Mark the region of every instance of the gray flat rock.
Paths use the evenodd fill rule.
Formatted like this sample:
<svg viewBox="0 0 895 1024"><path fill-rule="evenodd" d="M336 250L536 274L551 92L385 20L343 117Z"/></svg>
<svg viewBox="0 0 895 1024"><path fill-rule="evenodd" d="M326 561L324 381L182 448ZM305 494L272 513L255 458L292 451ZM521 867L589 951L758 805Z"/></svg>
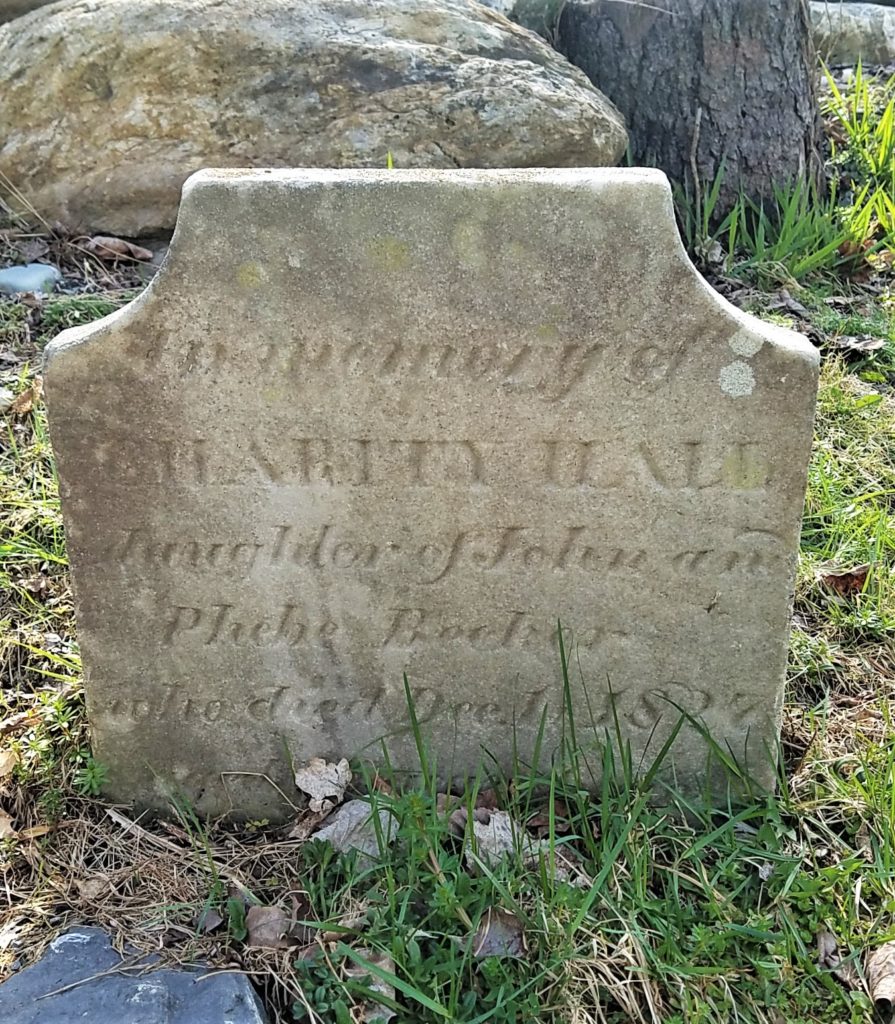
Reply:
<svg viewBox="0 0 895 1024"><path fill-rule="evenodd" d="M0 985L0 1020L5 1024L172 1024L266 1024L267 1018L249 980L244 975L233 973L210 974L199 969L140 971L156 959L148 956L133 963L124 960L112 947L109 936L99 928L78 926L54 938L43 958ZM126 973L114 971L118 965L126 966Z"/></svg>

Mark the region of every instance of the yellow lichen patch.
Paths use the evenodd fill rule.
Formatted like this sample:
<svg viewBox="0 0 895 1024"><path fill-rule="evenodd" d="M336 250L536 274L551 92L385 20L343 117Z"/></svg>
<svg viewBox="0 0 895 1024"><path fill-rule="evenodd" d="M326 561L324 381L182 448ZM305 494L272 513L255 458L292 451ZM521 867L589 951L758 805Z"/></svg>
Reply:
<svg viewBox="0 0 895 1024"><path fill-rule="evenodd" d="M485 231L482 222L466 220L458 223L452 233L452 246L461 265L470 269L480 270L485 268L487 264L487 255L485 249Z"/></svg>
<svg viewBox="0 0 895 1024"><path fill-rule="evenodd" d="M557 342L561 340L560 332L556 325L547 323L536 326L535 335L539 340L547 342Z"/></svg>
<svg viewBox="0 0 895 1024"><path fill-rule="evenodd" d="M256 288L264 282L266 275L264 269L261 264L256 261L249 261L240 265L237 271L237 280L242 287L249 288Z"/></svg>
<svg viewBox="0 0 895 1024"><path fill-rule="evenodd" d="M367 244L367 250L373 262L378 268L391 272L401 270L407 267L410 262L409 248L406 242L394 236L387 235L372 239Z"/></svg>
<svg viewBox="0 0 895 1024"><path fill-rule="evenodd" d="M768 469L766 464L758 460L749 446L736 445L722 463L722 477L724 484L735 490L756 490L762 488L767 481Z"/></svg>

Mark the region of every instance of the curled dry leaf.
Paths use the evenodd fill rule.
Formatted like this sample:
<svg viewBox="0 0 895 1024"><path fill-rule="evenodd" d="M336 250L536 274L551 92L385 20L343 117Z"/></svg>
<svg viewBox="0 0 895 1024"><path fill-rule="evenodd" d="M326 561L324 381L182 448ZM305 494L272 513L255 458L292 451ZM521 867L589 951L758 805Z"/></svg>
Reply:
<svg viewBox="0 0 895 1024"><path fill-rule="evenodd" d="M13 770L18 761L18 755L10 749L0 751L0 780L9 775Z"/></svg>
<svg viewBox="0 0 895 1024"><path fill-rule="evenodd" d="M861 354L867 354L878 350L884 347L886 343L885 339L865 334L854 336L842 336L834 338L832 343L836 348Z"/></svg>
<svg viewBox="0 0 895 1024"><path fill-rule="evenodd" d="M371 806L365 801L357 799L346 802L332 815L327 824L316 833L313 838L329 842L338 852L348 852L356 850L366 857L373 857L379 855L379 840ZM394 817L388 809L380 809L378 813L380 834L386 843L392 842L396 834L396 825Z"/></svg>
<svg viewBox="0 0 895 1024"><path fill-rule="evenodd" d="M895 1009L895 942L888 942L868 954L865 966L865 974L870 994L878 1013L887 1018Z"/></svg>
<svg viewBox="0 0 895 1024"><path fill-rule="evenodd" d="M306 764L295 770L295 780L297 787L310 797L309 809L313 812L319 812L325 809L329 810L343 799L345 790L353 777L347 760L342 758L338 763L328 762L322 758L311 758Z"/></svg>
<svg viewBox="0 0 895 1024"><path fill-rule="evenodd" d="M826 931L820 931L817 936L818 954L817 963L823 969L828 970L844 985L851 990L860 987L860 981L852 961L843 961L839 952L838 943L834 935Z"/></svg>
<svg viewBox="0 0 895 1024"><path fill-rule="evenodd" d="M12 826L13 817L4 811L0 811L0 840L9 838L13 838L17 836L17 832Z"/></svg>
<svg viewBox="0 0 895 1024"><path fill-rule="evenodd" d="M154 258L152 251L116 237L96 235L85 242L83 248L88 252L102 259L111 261L122 258L140 261L150 261Z"/></svg>
<svg viewBox="0 0 895 1024"><path fill-rule="evenodd" d="M504 957L525 958L527 951L522 924L514 914L501 908L490 907L482 918L476 931L473 946L474 955L478 960L490 957Z"/></svg>
<svg viewBox="0 0 895 1024"><path fill-rule="evenodd" d="M466 828L468 817L468 810L466 806L460 806L451 811L448 821L449 828L452 833L458 837L464 835ZM483 825L487 825L490 821L493 812L485 808L473 807L473 820Z"/></svg>
<svg viewBox="0 0 895 1024"><path fill-rule="evenodd" d="M287 834L287 838L303 841L309 838L319 825L328 816L333 806L327 802L328 806L326 810L315 812L307 809L298 816Z"/></svg>
<svg viewBox="0 0 895 1024"><path fill-rule="evenodd" d="M245 925L247 932L246 942L250 946L270 948L286 948L297 944L289 935L292 923L291 917L282 908L275 906L261 906L253 905L248 910L245 917Z"/></svg>
<svg viewBox="0 0 895 1024"><path fill-rule="evenodd" d="M777 299L768 306L768 310L783 310L790 313L795 316L808 319L809 313L806 307L792 297L788 290L782 289L778 294Z"/></svg>
<svg viewBox="0 0 895 1024"><path fill-rule="evenodd" d="M77 880L75 884L80 896L84 899L90 901L96 900L100 896L109 888L109 878L105 875L100 874L89 877L85 879Z"/></svg>
<svg viewBox="0 0 895 1024"><path fill-rule="evenodd" d="M360 982L373 993L382 995L391 1001L395 999L395 989L379 976L373 974L362 965L353 964L345 969L346 976ZM367 1000L361 1006L361 1020L366 1024L387 1024L397 1015L390 1008L372 1000ZM364 948L356 950L358 955L376 967L389 974L395 974L395 962L386 954Z"/></svg>
<svg viewBox="0 0 895 1024"><path fill-rule="evenodd" d="M196 928L200 934L208 934L214 931L223 924L224 920L223 916L213 907L206 907L199 916L196 922Z"/></svg>
<svg viewBox="0 0 895 1024"><path fill-rule="evenodd" d="M536 863L540 854L549 850L549 842L533 840L505 811L488 812L476 810L473 817L472 830L475 842L475 852L471 847L466 850L465 859L468 866L473 867L476 863L474 853L488 866L494 866L503 858L509 854L513 854L518 847L526 864ZM480 813L489 815L487 821L479 820ZM454 823L452 814L452 828Z"/></svg>
<svg viewBox="0 0 895 1024"><path fill-rule="evenodd" d="M571 827L570 820L571 814L567 805L563 800L556 798L554 802L554 829L557 834L563 834L568 833ZM526 828L536 833L539 837L543 837L549 833L550 820L549 809L545 809L534 814L526 823Z"/></svg>
<svg viewBox="0 0 895 1024"><path fill-rule="evenodd" d="M851 569L821 574L821 582L832 589L843 598L860 592L864 587L870 568L870 563L857 566Z"/></svg>
<svg viewBox="0 0 895 1024"><path fill-rule="evenodd" d="M42 379L36 376L29 387L19 394L9 406L8 411L13 415L19 417L24 416L32 410L36 402L40 399L42 392Z"/></svg>

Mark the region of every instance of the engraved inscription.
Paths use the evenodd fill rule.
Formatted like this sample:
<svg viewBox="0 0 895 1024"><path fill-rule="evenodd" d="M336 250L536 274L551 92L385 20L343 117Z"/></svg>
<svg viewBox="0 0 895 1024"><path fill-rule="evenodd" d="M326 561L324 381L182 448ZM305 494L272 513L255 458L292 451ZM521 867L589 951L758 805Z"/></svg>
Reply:
<svg viewBox="0 0 895 1024"><path fill-rule="evenodd" d="M270 644L283 644L292 647L314 644L326 646L339 632L338 624L328 617L302 617L297 607L291 604L284 604L275 615L261 618L253 615L246 616L235 610L232 604L222 603L204 607L175 605L170 611L163 628L163 641L169 645L186 638L205 646L226 642L238 647L254 647Z"/></svg>
<svg viewBox="0 0 895 1024"><path fill-rule="evenodd" d="M356 376L393 386L418 387L424 383L450 380L473 385L485 384L536 396L549 404L572 396L594 377L620 375L629 382L652 389L672 379L685 357L684 346L654 343L635 346L628 352L604 343L562 342L560 328L545 324L529 342L522 339L506 346L490 343L479 334L466 341L418 343L404 340L367 338L362 342L346 339L338 343L303 336L298 332L274 338L247 350L206 335L192 337L187 345L175 338L128 351L145 370L158 366L163 359L168 367L185 374L226 374L237 360L241 373L254 372L261 379L275 379L289 383L290 392Z"/></svg>
<svg viewBox="0 0 895 1024"><path fill-rule="evenodd" d="M402 720L403 694L380 687L348 699L308 695L308 681L291 686L265 687L260 693L244 698L225 696L207 698L185 697L177 688L167 684L156 699L115 697L106 707L103 714L140 723L172 716L191 717L211 726L243 715L260 724L285 728L290 717L327 730L337 731L340 722L353 716L381 721L384 729L394 720ZM718 709L729 711L725 698L676 679L646 690L634 686L593 692L589 695L590 715L596 729L614 732L616 717L627 729L651 733L659 722L675 723L682 714L698 720ZM501 725L536 726L546 710L548 718L557 714L557 694L547 687L513 687L513 701L458 700L455 695L438 686L412 685L415 710L421 722L464 717ZM747 694L733 697L733 725L746 729L765 724L768 712Z"/></svg>
<svg viewBox="0 0 895 1024"><path fill-rule="evenodd" d="M234 444L213 444L208 439L172 440L121 437L114 453L102 445L92 447L85 443L83 456L101 466L115 464L115 484L122 486L161 484L224 485L257 483L322 488L378 486L428 487L447 486L494 487L507 485L507 467L511 466L513 487L586 488L609 491L636 486L650 491L676 493L763 491L769 484L769 459L757 443L748 441L729 443L698 440L675 442L554 439L533 439L516 442L491 442L469 439L400 439L293 437L255 432L239 438Z"/></svg>
<svg viewBox="0 0 895 1024"><path fill-rule="evenodd" d="M336 571L357 574L400 570L418 583L434 584L463 572L482 573L529 570L582 572L599 575L615 572L624 574L688 576L711 571L719 574L767 570L783 557L782 537L765 529L742 530L728 547L659 548L618 547L598 529L578 524L554 529L548 537L542 528L519 525L461 530L425 541L407 540L398 532L374 541L355 539L348 531L329 522L310 534L291 524L280 524L262 531L257 540L222 541L166 535L163 541L145 528L133 528L109 547L109 564L123 569L186 568L243 578L253 573L259 577L273 567L299 568L316 573Z"/></svg>

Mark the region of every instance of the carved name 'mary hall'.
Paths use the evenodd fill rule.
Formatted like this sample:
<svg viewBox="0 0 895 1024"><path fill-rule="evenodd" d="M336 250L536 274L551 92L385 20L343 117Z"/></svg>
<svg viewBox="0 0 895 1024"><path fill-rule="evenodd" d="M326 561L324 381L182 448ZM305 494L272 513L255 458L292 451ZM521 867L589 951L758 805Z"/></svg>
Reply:
<svg viewBox="0 0 895 1024"><path fill-rule="evenodd" d="M440 775L459 777L493 758L508 770L514 753L529 760L543 724L543 763L556 754L562 728L563 689L557 622L570 649L579 743L593 762L618 723L638 762L647 766L685 713L704 726L760 781L772 782L794 563L816 383L816 356L804 338L746 317L709 291L681 251L665 178L648 171L536 170L467 172L205 171L188 181L172 250L158 278L135 303L101 322L62 333L46 352L46 383L73 569L95 755L108 766L111 795L162 809L175 788L206 812L284 813L276 787L288 792L291 759L379 756L384 741L398 770L418 769L403 683L405 672ZM685 789L706 782L706 747L696 727L684 726L672 746L664 772Z"/></svg>

